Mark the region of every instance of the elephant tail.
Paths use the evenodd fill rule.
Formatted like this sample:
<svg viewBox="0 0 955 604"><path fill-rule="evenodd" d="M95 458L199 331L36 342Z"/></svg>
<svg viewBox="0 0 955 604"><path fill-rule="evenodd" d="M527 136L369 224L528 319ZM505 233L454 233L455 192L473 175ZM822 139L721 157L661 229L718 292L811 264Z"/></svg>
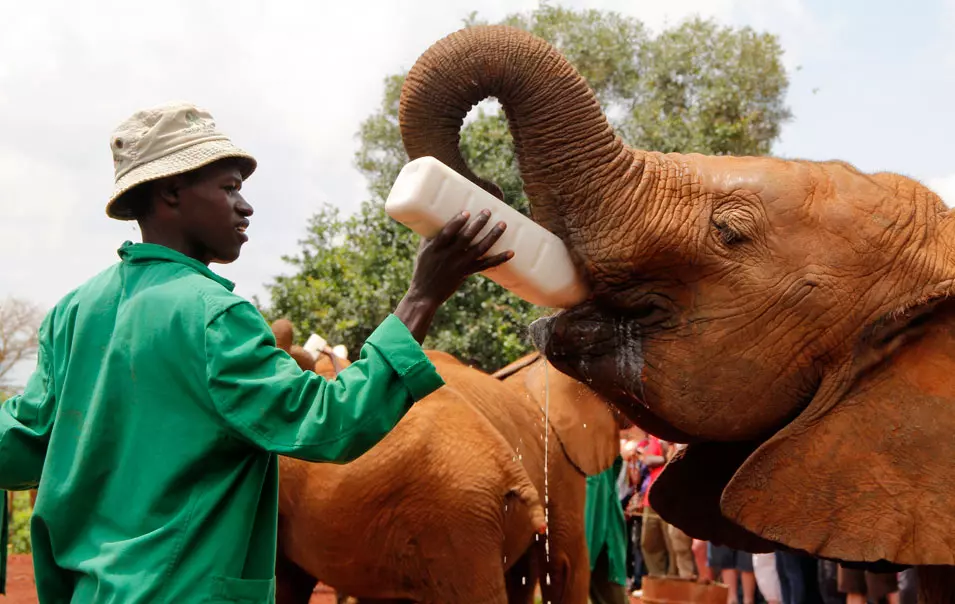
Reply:
<svg viewBox="0 0 955 604"><path fill-rule="evenodd" d="M523 465L519 463L513 463L508 465L510 475L509 479L510 485L508 496L514 496L528 508L532 525L536 533L543 534L547 531L547 517L544 506L541 501L538 491L531 481Z"/></svg>

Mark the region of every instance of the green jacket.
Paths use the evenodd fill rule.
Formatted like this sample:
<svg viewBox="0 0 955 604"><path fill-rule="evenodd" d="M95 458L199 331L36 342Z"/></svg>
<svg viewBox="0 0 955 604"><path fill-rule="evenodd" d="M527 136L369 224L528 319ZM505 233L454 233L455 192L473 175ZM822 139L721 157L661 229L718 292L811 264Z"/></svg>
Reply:
<svg viewBox="0 0 955 604"><path fill-rule="evenodd" d="M605 549L608 563L608 575L609 580L620 585L626 585L627 573L626 565L628 544L626 522L616 482L622 467L622 458L618 456L612 467L599 474L587 477L586 486L585 515L585 530L589 553L591 571L595 568L600 553Z"/></svg>
<svg viewBox="0 0 955 604"><path fill-rule="evenodd" d="M357 360L332 382L300 369L289 355L277 348L270 328L252 304L232 293L233 284L198 262L160 245L125 243L119 251L121 261L66 296L46 317L40 329L37 368L22 394L0 406L0 489L20 490L40 486L31 525L38 596L41 603L269 602L274 599L279 474L276 454L316 461L345 462L362 455L395 426L412 404L444 383L404 324L390 315L367 340Z"/></svg>

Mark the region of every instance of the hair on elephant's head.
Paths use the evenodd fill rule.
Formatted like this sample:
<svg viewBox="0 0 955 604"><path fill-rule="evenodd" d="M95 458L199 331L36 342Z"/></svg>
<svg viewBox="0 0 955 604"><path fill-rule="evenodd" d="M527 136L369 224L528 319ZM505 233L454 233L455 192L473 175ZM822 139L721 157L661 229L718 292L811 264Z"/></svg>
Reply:
<svg viewBox="0 0 955 604"><path fill-rule="evenodd" d="M553 47L524 31L502 26L466 28L438 42L422 55L405 80L400 106L401 132L410 158L432 155L500 197L500 189L471 173L458 150L460 125L472 105L489 96L498 98L508 118L533 219L562 238L592 289L588 301L533 324L532 336L555 367L589 385L639 426L667 440L690 443L661 476L651 493L662 515L695 536L766 552L777 543L823 556L852 561L888 560L908 564L955 564L955 489L948 485L955 466L955 306L947 300L955 277L955 221L938 196L914 180L891 173L865 174L845 163L656 153L627 147L614 133L587 83Z"/></svg>

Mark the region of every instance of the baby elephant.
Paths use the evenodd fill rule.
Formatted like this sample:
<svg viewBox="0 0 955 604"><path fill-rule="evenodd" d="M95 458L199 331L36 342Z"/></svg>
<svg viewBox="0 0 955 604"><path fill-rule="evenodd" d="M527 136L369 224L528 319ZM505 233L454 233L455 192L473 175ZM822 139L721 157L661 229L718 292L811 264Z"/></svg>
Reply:
<svg viewBox="0 0 955 604"><path fill-rule="evenodd" d="M277 604L307 604L318 579L363 602L478 603L533 602L534 589L539 579L546 600L586 604L589 569L583 519L586 473L598 473L613 463L618 445L615 420L605 404L595 398L592 407L550 402L552 414L562 422L587 426L589 441L565 443L551 421L546 431L548 449L548 535L539 534L545 527L544 437L542 364L523 363L502 380L468 367L446 353L429 351L430 356L447 385L414 405L393 431L362 457L347 464L319 464L280 457L281 467ZM285 337L277 340L304 367L331 379L348 363L325 354L316 362ZM570 420L579 406L590 412ZM272 326L278 333L290 326L282 323ZM568 448L583 450L569 456Z"/></svg>

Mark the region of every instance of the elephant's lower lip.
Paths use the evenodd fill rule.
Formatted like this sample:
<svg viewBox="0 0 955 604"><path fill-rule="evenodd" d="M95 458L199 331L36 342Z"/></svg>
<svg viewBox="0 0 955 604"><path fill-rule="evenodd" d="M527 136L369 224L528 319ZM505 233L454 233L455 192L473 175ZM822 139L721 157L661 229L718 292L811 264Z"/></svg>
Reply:
<svg viewBox="0 0 955 604"><path fill-rule="evenodd" d="M578 361L589 362L601 357L614 355L618 347L618 343L613 333L596 329L584 333L579 330L569 334L559 326L555 317L548 317L534 321L528 328L529 334L536 349L547 356L550 360L564 359L575 365Z"/></svg>
<svg viewBox="0 0 955 604"><path fill-rule="evenodd" d="M658 437L671 442L688 443L696 442L700 440L673 426L655 413L652 406L648 402L642 388L632 388L632 381L641 377L633 377L624 383L604 376L600 369L590 361L605 358L604 354L591 356L585 353L570 355L553 354L549 349L547 356L549 361L560 371L582 382L599 394L612 407L621 413L637 426ZM635 361L643 359L630 359Z"/></svg>
<svg viewBox="0 0 955 604"><path fill-rule="evenodd" d="M654 413L649 405L642 401L640 405L631 405L628 411L620 410L627 416L640 428L657 437L670 442L688 444L700 442L700 438L687 433L671 424Z"/></svg>
<svg viewBox="0 0 955 604"><path fill-rule="evenodd" d="M601 321L592 315L569 318L565 312L536 320L527 328L535 346L551 363L555 368L587 385L600 395L612 406L640 427L665 440L688 443L698 440L666 422L655 414L648 403L643 389L644 369L642 334L638 326Z"/></svg>
<svg viewBox="0 0 955 604"><path fill-rule="evenodd" d="M546 352L551 339L555 318L553 317L543 317L532 322L528 328L529 334L536 349L544 354Z"/></svg>

